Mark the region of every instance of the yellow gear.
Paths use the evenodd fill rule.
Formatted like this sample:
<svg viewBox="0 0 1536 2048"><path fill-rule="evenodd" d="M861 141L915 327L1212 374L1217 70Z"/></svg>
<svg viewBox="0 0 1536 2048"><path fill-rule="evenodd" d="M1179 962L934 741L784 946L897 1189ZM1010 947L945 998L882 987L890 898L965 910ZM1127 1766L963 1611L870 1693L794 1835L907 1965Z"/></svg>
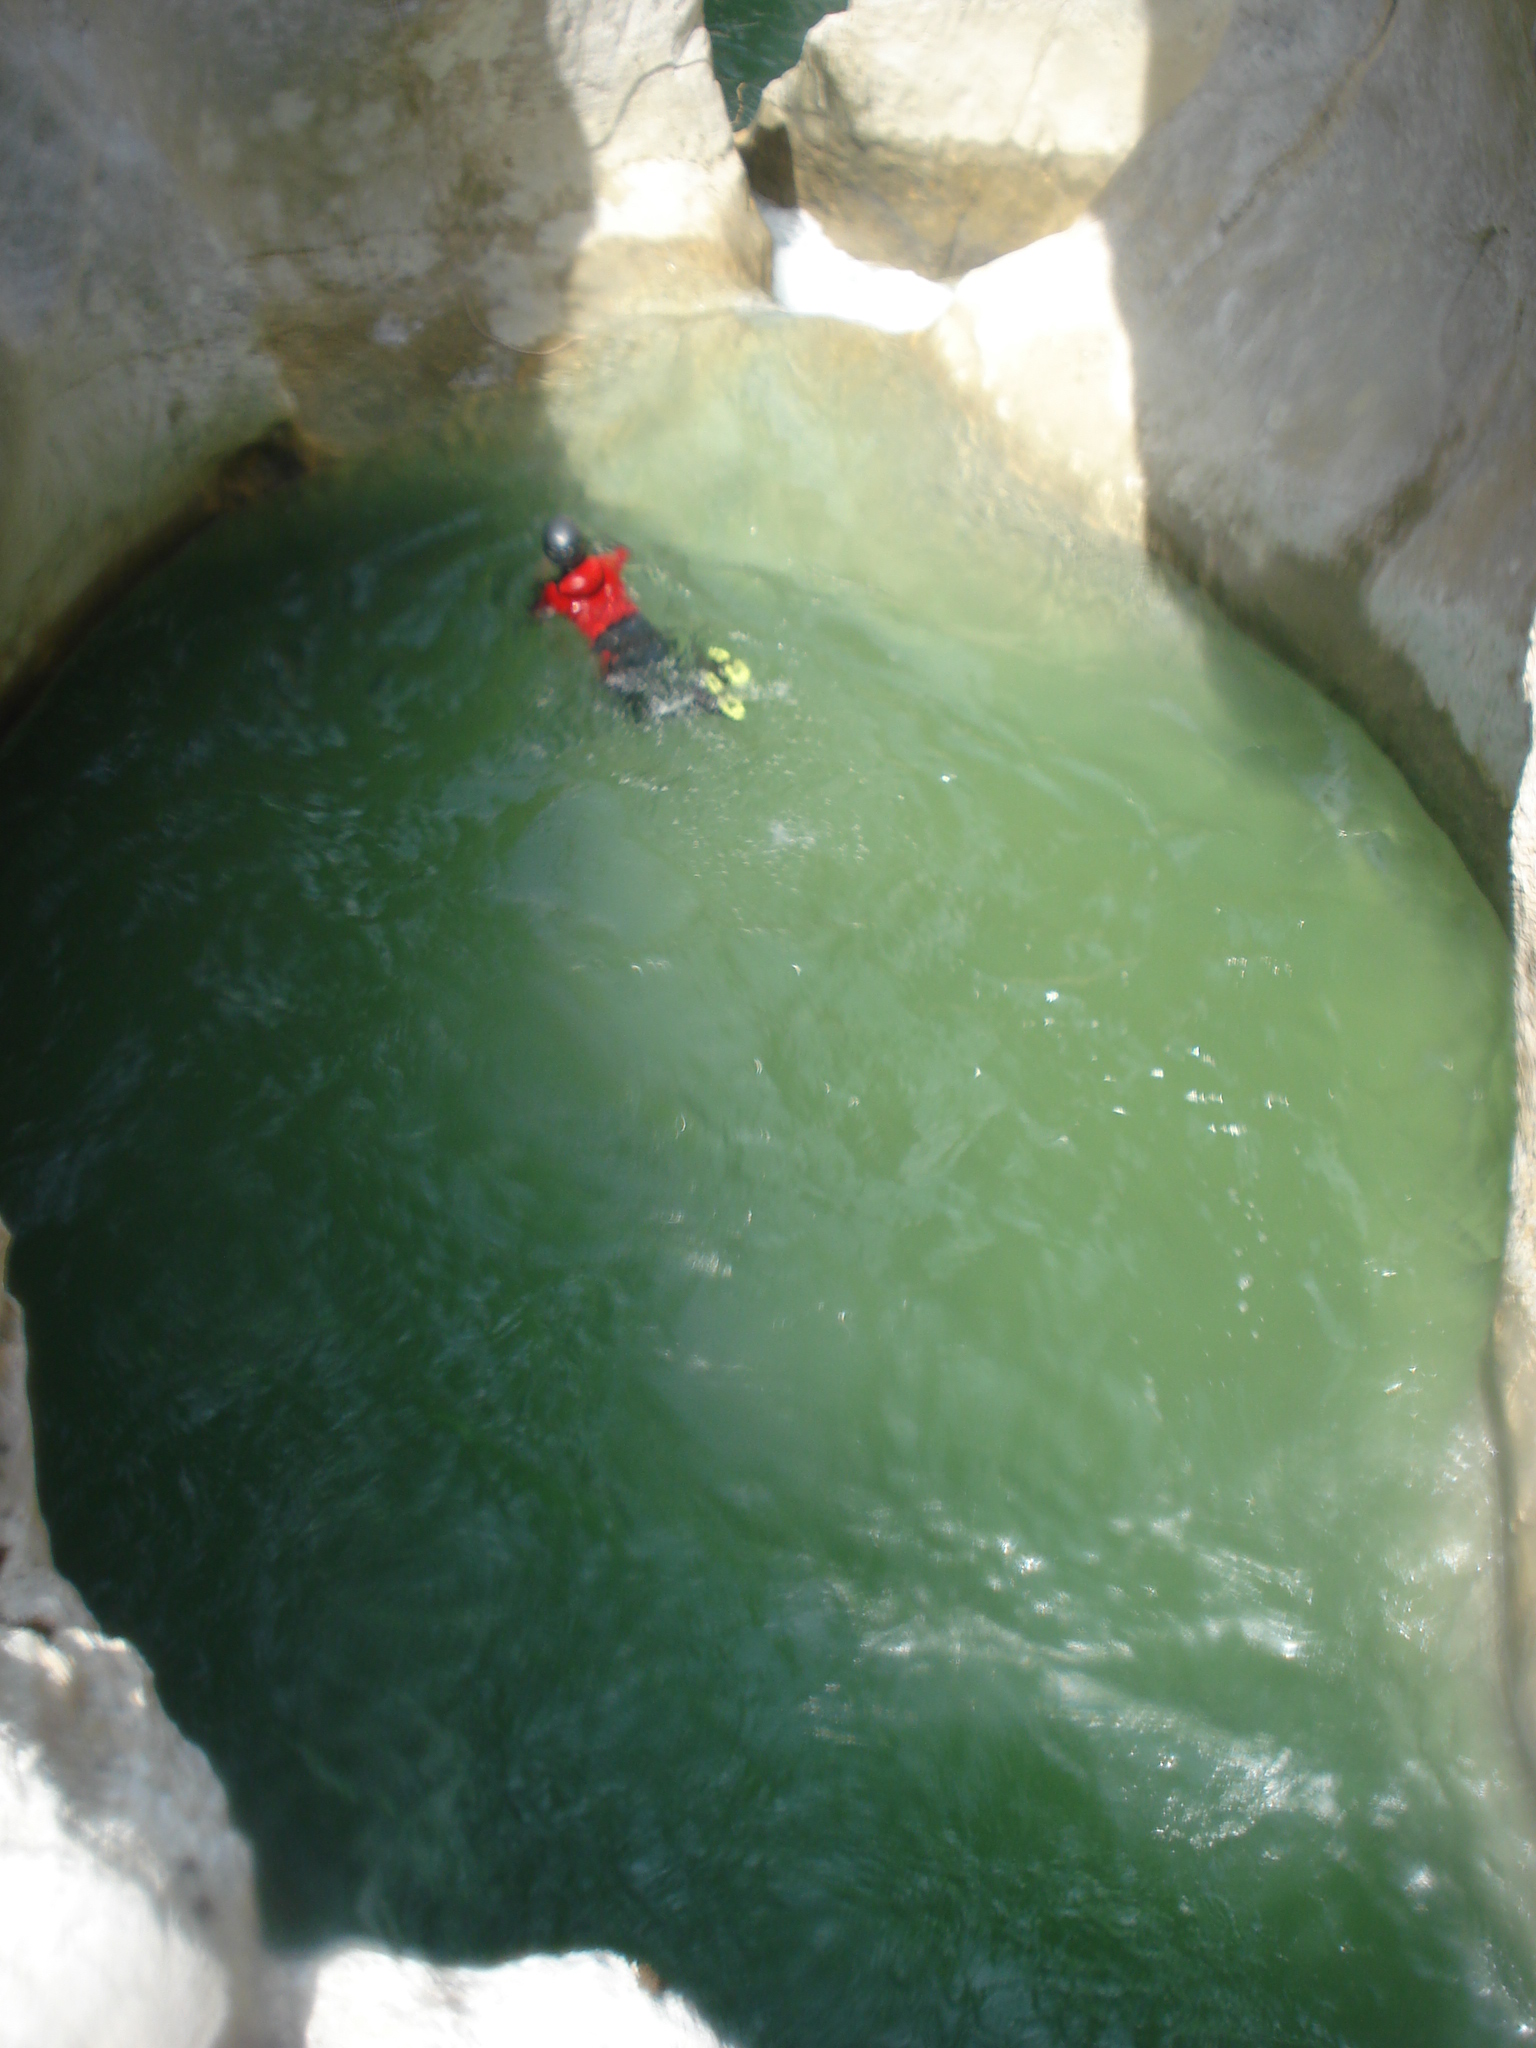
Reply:
<svg viewBox="0 0 1536 2048"><path fill-rule="evenodd" d="M744 706L733 692L748 685L751 680L751 671L746 663L723 648L712 647L707 650L709 660L714 666L713 670L706 669L703 678L706 686L714 696L722 713L733 720L740 721L745 715Z"/></svg>
<svg viewBox="0 0 1536 2048"><path fill-rule="evenodd" d="M716 666L726 683L738 691L751 683L751 671L745 661L732 655L727 649L712 647L707 650L709 658Z"/></svg>

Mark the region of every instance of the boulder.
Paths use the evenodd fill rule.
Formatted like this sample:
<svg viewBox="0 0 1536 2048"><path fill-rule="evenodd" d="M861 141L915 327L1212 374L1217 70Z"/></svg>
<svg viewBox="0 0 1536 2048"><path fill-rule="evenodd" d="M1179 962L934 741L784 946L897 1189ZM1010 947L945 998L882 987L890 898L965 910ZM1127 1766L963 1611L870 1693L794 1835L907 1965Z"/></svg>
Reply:
<svg viewBox="0 0 1536 2048"><path fill-rule="evenodd" d="M665 1991L652 1972L605 1951L535 1957L486 1969L444 1967L355 1945L338 1951L297 1972L297 2009L303 2016L302 2048L526 2048L722 2048L716 2036L681 1996Z"/></svg>
<svg viewBox="0 0 1536 2048"><path fill-rule="evenodd" d="M768 87L743 149L755 189L774 204L806 206L850 254L948 279L1071 223L1102 188L1144 134L1195 86L1211 62L1232 13L1231 0L936 0L852 0L846 12L831 14L810 30L799 65Z"/></svg>

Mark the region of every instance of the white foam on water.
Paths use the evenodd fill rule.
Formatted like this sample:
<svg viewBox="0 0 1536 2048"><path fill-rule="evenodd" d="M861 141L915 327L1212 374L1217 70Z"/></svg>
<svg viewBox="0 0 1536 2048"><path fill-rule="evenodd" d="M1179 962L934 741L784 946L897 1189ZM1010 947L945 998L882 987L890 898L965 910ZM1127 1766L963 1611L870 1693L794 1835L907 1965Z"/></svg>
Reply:
<svg viewBox="0 0 1536 2048"><path fill-rule="evenodd" d="M893 333L922 331L933 324L950 306L954 289L911 271L861 261L837 247L814 218L803 210L758 203L774 244L772 286L774 299L791 313L835 318Z"/></svg>

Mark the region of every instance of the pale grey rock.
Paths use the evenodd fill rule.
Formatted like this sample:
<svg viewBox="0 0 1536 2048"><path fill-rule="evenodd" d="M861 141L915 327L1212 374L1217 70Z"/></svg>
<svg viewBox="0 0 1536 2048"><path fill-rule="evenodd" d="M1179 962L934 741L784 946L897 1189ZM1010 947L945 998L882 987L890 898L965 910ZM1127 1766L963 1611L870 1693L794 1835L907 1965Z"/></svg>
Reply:
<svg viewBox="0 0 1536 2048"><path fill-rule="evenodd" d="M1520 681L1536 589L1536 329L1525 310L1536 285L1536 78L1525 10L1508 0L1349 0L1300 12L1279 0L1244 0L1205 84L1152 133L1097 205L1114 253L1116 300L1132 351L1148 539L1345 704L1396 761L1500 908L1508 908L1508 821L1530 733Z"/></svg>
<svg viewBox="0 0 1536 2048"><path fill-rule="evenodd" d="M337 1951L303 1973L304 2048L493 2048L719 2048L718 2038L687 2002L621 1957L603 1952L532 1958L484 1969L440 1967L375 1949L355 1947Z"/></svg>
<svg viewBox="0 0 1536 2048"><path fill-rule="evenodd" d="M1488 1358L1488 1388L1498 1449L1504 1536L1504 1590L1507 1678L1514 1717L1528 1759L1536 1760L1536 755L1525 762L1512 820L1511 839L1514 1010L1516 1051L1517 1115L1501 1292ZM1536 629L1533 625L1523 677L1526 702L1536 708Z"/></svg>
<svg viewBox="0 0 1536 2048"><path fill-rule="evenodd" d="M774 204L807 206L850 254L949 278L1071 223L1106 183L1145 133L1201 80L1225 32L1233 0L855 0L846 11L825 17L807 36L800 64L765 90L759 115L743 145L755 187Z"/></svg>
<svg viewBox="0 0 1536 2048"><path fill-rule="evenodd" d="M402 0L270 0L258 8L188 0L13 0L0 27L0 555L0 688L44 663L87 608L152 549L219 502L228 458L278 431L280 468L310 439L356 447L395 430L411 402L512 369L570 322L604 317L659 275L671 290L737 292L765 283L769 256L713 76L699 0Z"/></svg>
<svg viewBox="0 0 1536 2048"><path fill-rule="evenodd" d="M261 1948L250 1849L230 1824L224 1793L204 1755L177 1732L160 1707L147 1666L128 1644L105 1637L73 1588L54 1571L36 1496L26 1385L26 1351L20 1309L3 1285L7 1234L0 1225L0 1928L0 2036L9 2048L229 2048L270 2038L269 1964Z"/></svg>
<svg viewBox="0 0 1536 2048"><path fill-rule="evenodd" d="M257 340L254 284L199 213L163 154L112 100L79 38L0 34L0 313L0 688L81 595L212 481L222 458L285 418L289 404L277 366Z"/></svg>
<svg viewBox="0 0 1536 2048"><path fill-rule="evenodd" d="M1536 589L1536 329L1526 312L1536 281L1536 87L1527 10L1508 0L1351 0L1301 13L1281 0L1242 0L1206 79L1138 147L1080 224L971 273L934 338L953 375L988 400L1007 428L1017 462L1104 524L1141 535L1352 711L1396 762L1500 909L1508 911L1508 822L1530 732L1520 678Z"/></svg>
<svg viewBox="0 0 1536 2048"><path fill-rule="evenodd" d="M984 397L1008 433L1013 460L1032 481L1102 529L1141 541L1145 534L1146 488L1138 442L1134 350L1116 298L1114 254L1102 221L1090 214L1069 228L977 268L959 282L950 307L932 329L933 343L957 384Z"/></svg>

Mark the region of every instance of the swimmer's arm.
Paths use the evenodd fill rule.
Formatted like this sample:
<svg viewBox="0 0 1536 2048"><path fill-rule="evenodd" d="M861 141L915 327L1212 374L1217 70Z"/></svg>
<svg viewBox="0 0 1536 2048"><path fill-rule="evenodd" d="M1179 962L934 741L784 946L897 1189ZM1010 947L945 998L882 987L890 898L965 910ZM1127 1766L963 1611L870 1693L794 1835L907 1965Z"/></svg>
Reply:
<svg viewBox="0 0 1536 2048"><path fill-rule="evenodd" d="M556 582L547 582L538 586L530 602L530 612L535 617L559 616L558 607L551 601L554 593L569 600L590 597L596 593L610 574L622 589L621 572L629 557L629 549L620 546L604 554L591 556Z"/></svg>
<svg viewBox="0 0 1536 2048"><path fill-rule="evenodd" d="M579 565L560 580L558 587L561 596L567 599L577 599L591 596L602 587L605 577L606 569L605 558L593 557Z"/></svg>

